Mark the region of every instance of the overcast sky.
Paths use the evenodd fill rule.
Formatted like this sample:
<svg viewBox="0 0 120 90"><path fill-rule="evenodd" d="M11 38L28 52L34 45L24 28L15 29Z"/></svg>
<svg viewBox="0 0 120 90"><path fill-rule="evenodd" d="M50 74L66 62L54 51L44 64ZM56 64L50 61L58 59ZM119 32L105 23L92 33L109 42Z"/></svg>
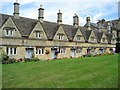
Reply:
<svg viewBox="0 0 120 90"><path fill-rule="evenodd" d="M38 18L38 8L39 8L41 3L42 3L44 10L45 8L44 15L44 20L49 21L56 22L57 20L57 14L59 10L60 9L63 14L63 23L68 24L73 24L73 16L75 13L79 16L79 20L81 25L84 25L86 21L86 17L89 16L91 17L91 22L96 22L100 19L110 20L117 19L118 19L118 1L120 0L18 0L18 1L20 4L20 16L25 17L36 19ZM0 0L0 13L9 14L9 15L13 15L13 3L17 0Z"/></svg>

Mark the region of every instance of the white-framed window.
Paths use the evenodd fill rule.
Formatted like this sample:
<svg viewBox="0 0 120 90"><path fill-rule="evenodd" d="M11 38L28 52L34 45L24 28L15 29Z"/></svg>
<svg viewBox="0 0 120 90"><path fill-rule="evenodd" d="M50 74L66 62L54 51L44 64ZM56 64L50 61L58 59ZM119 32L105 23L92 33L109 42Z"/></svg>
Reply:
<svg viewBox="0 0 120 90"><path fill-rule="evenodd" d="M8 29L6 30L5 31L5 35L8 36L13 36L13 30Z"/></svg>
<svg viewBox="0 0 120 90"><path fill-rule="evenodd" d="M43 55L44 53L44 48L36 48L36 54L39 55Z"/></svg>
<svg viewBox="0 0 120 90"><path fill-rule="evenodd" d="M82 36L81 35L77 35L76 37L78 42L79 41L80 41Z"/></svg>
<svg viewBox="0 0 120 90"><path fill-rule="evenodd" d="M76 51L76 53L82 53L82 48L77 48Z"/></svg>
<svg viewBox="0 0 120 90"><path fill-rule="evenodd" d="M62 34L58 34L58 40L63 40L64 39L64 35Z"/></svg>
<svg viewBox="0 0 120 90"><path fill-rule="evenodd" d="M116 43L116 39L114 37L112 40L112 43Z"/></svg>
<svg viewBox="0 0 120 90"><path fill-rule="evenodd" d="M91 41L95 41L95 38L93 37L90 38Z"/></svg>
<svg viewBox="0 0 120 90"><path fill-rule="evenodd" d="M104 49L99 49L99 53L101 54L104 53Z"/></svg>
<svg viewBox="0 0 120 90"><path fill-rule="evenodd" d="M93 55L95 52L96 48L91 48L91 51L90 51Z"/></svg>
<svg viewBox="0 0 120 90"><path fill-rule="evenodd" d="M41 32L40 31L36 31L35 35L36 33L36 38L41 38Z"/></svg>
<svg viewBox="0 0 120 90"><path fill-rule="evenodd" d="M106 38L102 38L102 42L105 42L106 40Z"/></svg>
<svg viewBox="0 0 120 90"><path fill-rule="evenodd" d="M66 49L67 48L60 48L60 53L63 54L65 53Z"/></svg>
<svg viewBox="0 0 120 90"><path fill-rule="evenodd" d="M17 53L17 48L15 47L6 47L6 53L9 55L16 55Z"/></svg>

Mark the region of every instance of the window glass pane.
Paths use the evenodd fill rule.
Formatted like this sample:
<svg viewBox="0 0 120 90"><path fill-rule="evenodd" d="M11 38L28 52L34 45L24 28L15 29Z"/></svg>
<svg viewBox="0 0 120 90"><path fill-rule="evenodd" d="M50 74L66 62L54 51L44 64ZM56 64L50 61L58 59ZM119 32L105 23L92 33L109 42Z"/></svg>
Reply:
<svg viewBox="0 0 120 90"><path fill-rule="evenodd" d="M39 49L39 54L41 54L41 49Z"/></svg>
<svg viewBox="0 0 120 90"><path fill-rule="evenodd" d="M13 36L13 32L14 31L10 30L10 35Z"/></svg>
<svg viewBox="0 0 120 90"><path fill-rule="evenodd" d="M16 48L14 48L14 54L16 54Z"/></svg>
<svg viewBox="0 0 120 90"><path fill-rule="evenodd" d="M36 54L38 54L38 51L36 47Z"/></svg>
<svg viewBox="0 0 120 90"><path fill-rule="evenodd" d="M10 48L10 54L13 54L12 48Z"/></svg>
<svg viewBox="0 0 120 90"><path fill-rule="evenodd" d="M6 35L9 35L9 31L7 29L6 31Z"/></svg>
<svg viewBox="0 0 120 90"><path fill-rule="evenodd" d="M60 40L60 35L58 35L58 39Z"/></svg>
<svg viewBox="0 0 120 90"><path fill-rule="evenodd" d="M36 37L39 38L40 38L40 32L36 32Z"/></svg>
<svg viewBox="0 0 120 90"><path fill-rule="evenodd" d="M9 54L9 48L7 46L6 51L6 53Z"/></svg>
<svg viewBox="0 0 120 90"><path fill-rule="evenodd" d="M44 49L42 47L42 54L44 54Z"/></svg>
<svg viewBox="0 0 120 90"><path fill-rule="evenodd" d="M39 32L39 36L40 38L40 34Z"/></svg>

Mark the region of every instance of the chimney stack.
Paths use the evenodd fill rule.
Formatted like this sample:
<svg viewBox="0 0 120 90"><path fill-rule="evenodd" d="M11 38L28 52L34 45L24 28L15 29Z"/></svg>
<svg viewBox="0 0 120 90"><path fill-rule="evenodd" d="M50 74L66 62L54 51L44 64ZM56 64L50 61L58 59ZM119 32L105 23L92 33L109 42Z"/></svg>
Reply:
<svg viewBox="0 0 120 90"><path fill-rule="evenodd" d="M100 19L97 23L98 31L102 32L101 31L101 23Z"/></svg>
<svg viewBox="0 0 120 90"><path fill-rule="evenodd" d="M57 22L59 25L62 24L62 14L59 9L59 13L56 14L58 15L57 19L58 17Z"/></svg>
<svg viewBox="0 0 120 90"><path fill-rule="evenodd" d="M14 4L14 13L13 14L15 18L19 18L19 7L20 3L19 5L18 0L16 0L16 2Z"/></svg>
<svg viewBox="0 0 120 90"><path fill-rule="evenodd" d="M91 30L90 23L90 17L87 17L86 20L86 25L88 28L88 30Z"/></svg>
<svg viewBox="0 0 120 90"><path fill-rule="evenodd" d="M79 18L75 12L75 16L73 16L73 25L76 27L74 28L78 28L79 24Z"/></svg>
<svg viewBox="0 0 120 90"><path fill-rule="evenodd" d="M110 22L108 22L107 29L108 33L111 33L111 27Z"/></svg>
<svg viewBox="0 0 120 90"><path fill-rule="evenodd" d="M38 10L38 19L41 21L39 22L43 22L44 16L44 8L43 10L42 5L40 5L40 8Z"/></svg>

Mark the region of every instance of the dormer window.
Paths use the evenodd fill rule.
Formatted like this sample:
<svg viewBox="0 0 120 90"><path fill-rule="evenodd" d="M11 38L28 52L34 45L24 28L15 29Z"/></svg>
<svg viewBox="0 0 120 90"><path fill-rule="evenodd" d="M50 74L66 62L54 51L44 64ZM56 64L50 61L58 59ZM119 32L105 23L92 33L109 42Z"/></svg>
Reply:
<svg viewBox="0 0 120 90"><path fill-rule="evenodd" d="M93 37L90 38L91 41L95 41L95 38Z"/></svg>
<svg viewBox="0 0 120 90"><path fill-rule="evenodd" d="M41 38L41 34L40 36L41 32L40 31L36 31L35 35L36 33L36 38Z"/></svg>
<svg viewBox="0 0 120 90"><path fill-rule="evenodd" d="M102 41L103 42L105 43L106 39L107 38L103 38Z"/></svg>
<svg viewBox="0 0 120 90"><path fill-rule="evenodd" d="M58 40L63 40L64 39L64 35L62 34L58 34Z"/></svg>
<svg viewBox="0 0 120 90"><path fill-rule="evenodd" d="M61 40L63 40L63 35L59 35L58 39Z"/></svg>
<svg viewBox="0 0 120 90"><path fill-rule="evenodd" d="M116 39L114 37L112 40L112 43L116 43Z"/></svg>
<svg viewBox="0 0 120 90"><path fill-rule="evenodd" d="M14 31L16 31L15 28L11 27L5 27L3 28L4 32L4 35L8 37L12 37L14 35Z"/></svg>
<svg viewBox="0 0 120 90"><path fill-rule="evenodd" d="M7 29L5 35L8 36L13 36L13 30Z"/></svg>
<svg viewBox="0 0 120 90"><path fill-rule="evenodd" d="M80 41L82 36L81 35L77 35L76 37L78 42L79 41Z"/></svg>

